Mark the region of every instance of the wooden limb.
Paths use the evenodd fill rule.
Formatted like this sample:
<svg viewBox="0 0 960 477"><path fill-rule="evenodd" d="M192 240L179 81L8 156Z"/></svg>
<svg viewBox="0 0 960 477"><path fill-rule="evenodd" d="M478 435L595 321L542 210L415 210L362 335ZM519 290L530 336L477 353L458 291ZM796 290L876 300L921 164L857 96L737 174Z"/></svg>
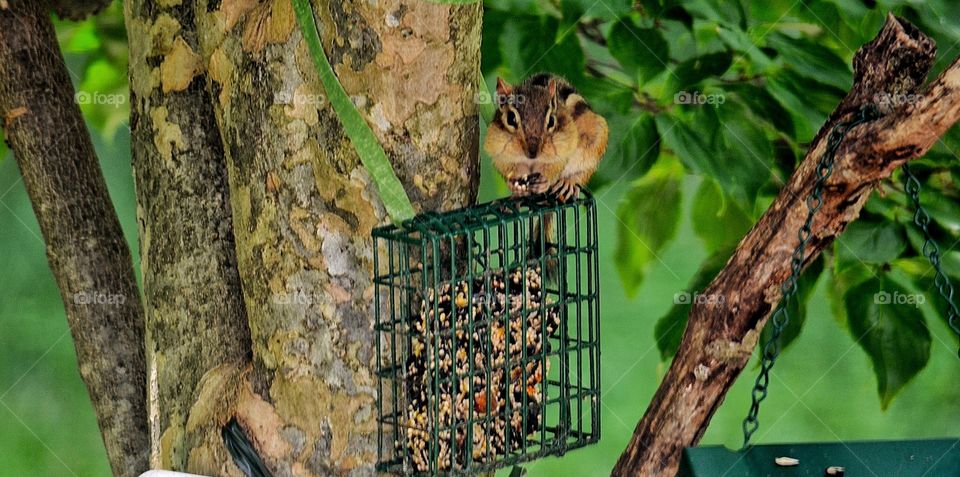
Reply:
<svg viewBox="0 0 960 477"><path fill-rule="evenodd" d="M960 118L960 64L956 61L926 89L916 94L934 60L935 48L930 38L905 21L891 16L877 37L856 54L854 87L818 134L808 154L769 209L739 245L729 262L703 293L716 298L693 305L681 345L668 372L612 473L619 476L674 476L682 449L697 443L728 390L747 363L756 345L759 334L781 297L780 287L789 275L791 255L798 242L797 232L807 215L805 200L815 183L817 162L826 148L826 135L836 123L847 120L866 103L878 104L885 117L851 130L837 152L834 172L826 185L824 203L813 225L803 264L810 264L857 216L873 189L905 161L921 156Z"/></svg>
<svg viewBox="0 0 960 477"><path fill-rule="evenodd" d="M19 167L46 244L49 265L60 289L77 354L79 369L93 404L114 475L135 476L147 469L148 449L143 314L129 252L78 105L74 102L74 91L44 2L20 0L3 2L0 11L0 124Z"/></svg>
<svg viewBox="0 0 960 477"><path fill-rule="evenodd" d="M131 91L131 138L137 197L146 322L148 338L147 355L151 389L150 422L153 467L180 471L187 470L189 454L171 449L190 449L201 436L216 435L223 423L214 418L204 419L195 409L205 409L220 397L198 397L200 381L208 372L233 373L247 365L251 351L250 336L240 285L223 144L207 85L209 80L200 58L198 18L205 9L190 1L164 8L150 2L132 1L127 4L126 21L131 40L130 63ZM158 72L159 81L148 80ZM226 456L222 445L215 450ZM160 28L174 23L178 28Z"/></svg>
<svg viewBox="0 0 960 477"><path fill-rule="evenodd" d="M372 271L372 228L387 220L376 188L358 158L326 96L288 1L262 2L184 1L171 6L145 0L126 0L126 24L130 40L134 159L141 210L148 326L158 357L158 414L160 466L205 475L243 475L227 453L219 427L235 419L274 475L373 475L378 451ZM344 2L313 2L326 50L340 80L380 139L414 203L425 209L453 208L474 202L479 178L476 79L479 73L480 3L453 6L411 1L394 4L355 0ZM218 359L177 347L195 318L211 331L196 333L207 354L234 335L212 333L221 323L228 331L234 296L242 287L242 310L253 351L250 366L220 366L206 371L194 387L195 371ZM203 215L235 233L236 263L218 261L229 255L204 253L227 243L226 234L191 223ZM227 267L238 270L241 286L198 290L199 283ZM396 53L412 42L423 45L422 51L400 60ZM187 374L184 390L173 388L178 371ZM192 301L207 295L209 308ZM176 404L192 395L192 407ZM226 195L230 203L210 207Z"/></svg>

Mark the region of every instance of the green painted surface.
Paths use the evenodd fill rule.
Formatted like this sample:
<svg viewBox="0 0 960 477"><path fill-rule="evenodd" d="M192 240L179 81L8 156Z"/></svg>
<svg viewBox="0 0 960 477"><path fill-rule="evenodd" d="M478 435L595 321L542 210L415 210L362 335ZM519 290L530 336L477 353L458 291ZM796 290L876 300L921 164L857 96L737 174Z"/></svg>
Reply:
<svg viewBox="0 0 960 477"><path fill-rule="evenodd" d="M778 444L754 446L743 452L732 451L722 446L685 449L678 477L702 477L713 476L736 477L824 477L828 467L844 467L844 476L901 477L924 476L935 477L960 476L960 439L887 441L804 444ZM776 457L789 457L799 460L799 465L788 467L780 466L775 463Z"/></svg>

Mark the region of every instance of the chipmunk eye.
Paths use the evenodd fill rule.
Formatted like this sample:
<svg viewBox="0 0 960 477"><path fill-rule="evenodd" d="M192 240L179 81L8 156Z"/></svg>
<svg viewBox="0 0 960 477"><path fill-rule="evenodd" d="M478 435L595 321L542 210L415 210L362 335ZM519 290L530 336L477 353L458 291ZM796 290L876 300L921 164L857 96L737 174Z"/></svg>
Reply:
<svg viewBox="0 0 960 477"><path fill-rule="evenodd" d="M556 116L551 114L548 118L547 123L547 127L550 131L551 130L556 126Z"/></svg>
<svg viewBox="0 0 960 477"><path fill-rule="evenodd" d="M516 128L518 125L517 116L515 112L511 110L507 114L506 120L508 125L511 127Z"/></svg>

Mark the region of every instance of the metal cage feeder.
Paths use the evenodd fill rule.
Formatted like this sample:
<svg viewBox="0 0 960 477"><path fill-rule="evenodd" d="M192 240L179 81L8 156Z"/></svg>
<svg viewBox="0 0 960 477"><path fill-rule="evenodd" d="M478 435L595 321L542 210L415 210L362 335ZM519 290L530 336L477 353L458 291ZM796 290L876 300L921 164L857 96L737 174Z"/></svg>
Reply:
<svg viewBox="0 0 960 477"><path fill-rule="evenodd" d="M423 214L409 221L374 229L375 304L377 344L379 471L404 475L467 475L494 470L550 455L557 455L598 441L600 434L600 387L599 282L596 204L586 191L580 198L564 204L544 196L500 200L452 212ZM555 227L540 225L552 221Z"/></svg>

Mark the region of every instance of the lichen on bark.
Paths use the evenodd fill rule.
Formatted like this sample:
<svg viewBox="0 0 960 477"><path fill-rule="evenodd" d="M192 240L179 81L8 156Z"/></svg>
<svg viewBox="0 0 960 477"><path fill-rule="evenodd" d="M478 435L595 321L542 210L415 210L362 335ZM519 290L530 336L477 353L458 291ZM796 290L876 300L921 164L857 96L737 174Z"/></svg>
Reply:
<svg viewBox="0 0 960 477"><path fill-rule="evenodd" d="M147 350L150 385L151 466L180 470L187 469L190 449L216 432L222 423L213 418L199 424L192 411L202 378L213 372L239 371L249 359L250 340L241 296L222 143L205 79L204 66L198 53L197 11L191 3L128 1L125 10L127 28L130 36L131 120L134 174L136 179L139 228L147 327Z"/></svg>
<svg viewBox="0 0 960 477"><path fill-rule="evenodd" d="M212 217L224 220L235 238L237 283L233 291L242 290L242 314L250 331L249 360L234 365L230 355L190 363L181 353L171 364L172 338L187 331L174 325L183 306L169 295L152 294L159 299L153 309L156 355L168 361L160 365L159 386L163 397L164 367L191 366L191 389L158 403L158 461L173 468L216 475L239 475L214 428L235 417L276 475L372 475L377 454L372 301L372 228L388 220L373 183L358 158L326 98L314 64L293 17L289 0L238 0L181 2L170 8L151 6L140 0L129 0L128 19L131 35L143 42L131 60L131 81L136 109L135 150L144 156L142 169L174 171L169 184L180 189L165 194L138 176L143 203L153 207L184 192L183 162L199 160L225 164L227 189L218 174L203 192L230 199ZM341 83L377 135L416 206L422 210L450 209L474 202L478 183L478 116L474 100L478 75L481 7L393 1L314 2L323 43ZM166 281L180 267L200 271L173 258L193 259L173 246L166 254L147 253L143 260ZM156 218L140 232L149 250L161 250L158 240L169 240ZM189 97L195 106L188 118L179 99ZM210 202L199 200L198 207L211 215Z"/></svg>

